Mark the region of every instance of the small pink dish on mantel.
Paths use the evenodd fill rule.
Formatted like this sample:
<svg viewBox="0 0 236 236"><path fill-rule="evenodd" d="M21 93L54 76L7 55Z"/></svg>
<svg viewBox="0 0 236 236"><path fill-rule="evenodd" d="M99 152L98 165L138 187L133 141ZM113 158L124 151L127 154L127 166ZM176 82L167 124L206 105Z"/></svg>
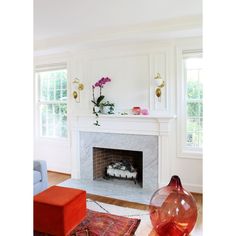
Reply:
<svg viewBox="0 0 236 236"><path fill-rule="evenodd" d="M142 115L149 115L149 113L148 109L142 109L141 112Z"/></svg>

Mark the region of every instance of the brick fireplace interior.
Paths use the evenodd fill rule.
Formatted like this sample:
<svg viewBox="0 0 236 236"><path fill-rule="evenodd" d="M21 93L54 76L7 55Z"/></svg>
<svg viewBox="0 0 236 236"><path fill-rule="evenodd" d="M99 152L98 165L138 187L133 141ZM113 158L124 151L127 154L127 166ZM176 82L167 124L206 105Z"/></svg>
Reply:
<svg viewBox="0 0 236 236"><path fill-rule="evenodd" d="M94 147L93 150L93 179L100 179L104 177L106 168L110 163L120 161L129 161L137 171L138 173L137 178L137 182L142 188L143 186L143 153L140 151L121 150L115 149L100 148Z"/></svg>

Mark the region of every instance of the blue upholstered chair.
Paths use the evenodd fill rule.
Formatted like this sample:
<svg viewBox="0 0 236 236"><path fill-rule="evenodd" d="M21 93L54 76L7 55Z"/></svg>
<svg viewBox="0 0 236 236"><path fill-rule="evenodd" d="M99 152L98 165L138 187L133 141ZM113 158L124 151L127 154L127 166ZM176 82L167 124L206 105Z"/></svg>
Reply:
<svg viewBox="0 0 236 236"><path fill-rule="evenodd" d="M47 167L46 161L40 160L34 160L34 168L33 172L34 176L34 195L35 195L41 192L46 189L47 189L48 185Z"/></svg>

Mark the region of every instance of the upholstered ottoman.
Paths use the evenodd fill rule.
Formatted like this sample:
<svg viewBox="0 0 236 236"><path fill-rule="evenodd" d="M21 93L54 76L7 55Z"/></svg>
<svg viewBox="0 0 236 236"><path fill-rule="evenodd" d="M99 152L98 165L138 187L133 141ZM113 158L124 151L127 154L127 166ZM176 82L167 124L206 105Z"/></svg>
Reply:
<svg viewBox="0 0 236 236"><path fill-rule="evenodd" d="M65 236L69 234L84 218L86 214L86 191L77 189L55 186L53 186L35 196L34 197L34 230L52 235L59 236Z"/></svg>

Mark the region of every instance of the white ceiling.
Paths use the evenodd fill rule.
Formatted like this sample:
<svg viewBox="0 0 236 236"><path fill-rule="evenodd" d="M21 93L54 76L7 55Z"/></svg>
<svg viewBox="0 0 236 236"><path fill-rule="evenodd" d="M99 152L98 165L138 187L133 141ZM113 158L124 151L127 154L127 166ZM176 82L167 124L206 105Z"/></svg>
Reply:
<svg viewBox="0 0 236 236"><path fill-rule="evenodd" d="M81 35L108 29L136 25L144 23L148 23L186 16L197 15L202 15L202 0L34 0L34 32L35 40L39 40L58 37L63 37L71 35Z"/></svg>

